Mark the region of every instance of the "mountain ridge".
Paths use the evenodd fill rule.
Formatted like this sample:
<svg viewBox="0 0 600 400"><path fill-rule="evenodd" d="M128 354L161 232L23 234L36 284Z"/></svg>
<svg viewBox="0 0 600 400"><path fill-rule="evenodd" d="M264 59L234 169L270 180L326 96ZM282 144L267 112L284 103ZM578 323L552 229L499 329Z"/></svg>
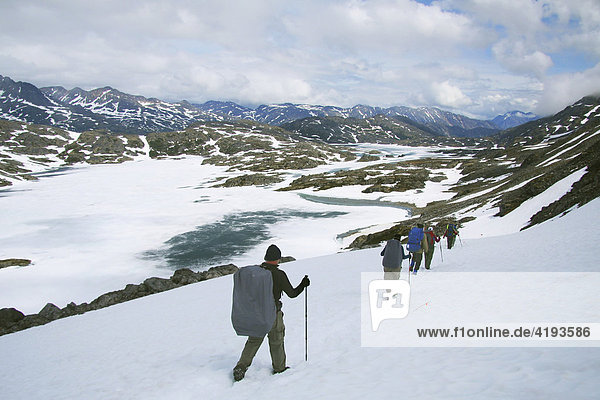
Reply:
<svg viewBox="0 0 600 400"><path fill-rule="evenodd" d="M16 82L0 75L0 118L53 126L78 132L95 129L106 129L114 133L133 134L142 134L184 129L192 123L200 121L218 121L240 119L247 119L272 125L281 125L305 118L329 116L366 119L381 114L392 117L405 117L424 125L445 136L480 136L500 130L492 121L478 120L432 107L413 108L402 106L386 108L364 105L356 105L350 108L290 103L261 105L253 109L228 101L210 101L200 104L191 103L185 100L174 103L167 102L154 98L128 94L108 86L87 91L78 87L69 90L61 86L51 86L39 88L27 82ZM511 119L503 118L503 124L510 124Z"/></svg>

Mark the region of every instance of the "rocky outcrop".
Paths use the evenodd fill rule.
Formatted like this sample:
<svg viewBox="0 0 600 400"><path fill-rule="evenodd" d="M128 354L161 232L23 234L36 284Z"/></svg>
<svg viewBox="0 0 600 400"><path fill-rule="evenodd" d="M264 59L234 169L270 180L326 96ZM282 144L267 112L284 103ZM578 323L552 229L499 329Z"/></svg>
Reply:
<svg viewBox="0 0 600 400"><path fill-rule="evenodd" d="M4 308L0 310L0 330L13 325L18 322L22 320L25 316L22 312L13 308Z"/></svg>
<svg viewBox="0 0 600 400"><path fill-rule="evenodd" d="M255 174L247 174L243 175L234 177L228 179L224 182L215 186L216 187L230 187L253 186L266 186L278 183L284 179L277 175Z"/></svg>
<svg viewBox="0 0 600 400"><path fill-rule="evenodd" d="M65 146L65 150L58 155L69 164L84 162L91 164L118 163L131 160L136 156L143 154L143 150L144 144L139 136L131 135L112 135L105 131L86 131L81 134L77 140Z"/></svg>
<svg viewBox="0 0 600 400"><path fill-rule="evenodd" d="M169 279L154 277L149 278L140 284L129 284L123 289L103 294L91 302L79 304L71 303L62 309L51 303L46 304L38 314L26 315L13 308L0 309L0 336L45 324L58 319L80 314L114 305L145 296L166 291L190 284L231 274L239 269L233 264L219 266L213 267L206 271L196 272L186 268L177 270Z"/></svg>
<svg viewBox="0 0 600 400"><path fill-rule="evenodd" d="M32 261L27 259L20 259L12 258L10 259L6 259L0 260L0 269L9 267L16 266L22 267L31 265Z"/></svg>

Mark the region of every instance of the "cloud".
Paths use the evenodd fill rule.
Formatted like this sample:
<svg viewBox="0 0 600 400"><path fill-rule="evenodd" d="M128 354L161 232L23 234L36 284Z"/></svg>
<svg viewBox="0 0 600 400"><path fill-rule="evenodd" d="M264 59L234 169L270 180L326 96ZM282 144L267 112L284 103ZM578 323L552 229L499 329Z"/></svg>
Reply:
<svg viewBox="0 0 600 400"><path fill-rule="evenodd" d="M539 115L547 115L552 114L579 100L583 97L590 95L600 96L600 63L592 68L581 72L563 74L547 77L544 81L544 88L536 110Z"/></svg>
<svg viewBox="0 0 600 400"><path fill-rule="evenodd" d="M538 50L530 50L523 42L519 41L504 40L493 46L492 51L495 57L504 67L513 72L526 75L532 74L539 79L543 78L546 72L553 64L551 57Z"/></svg>
<svg viewBox="0 0 600 400"><path fill-rule="evenodd" d="M310 2L311 6L307 7L296 18L288 21L288 30L305 45L316 46L323 46L330 51L341 51L356 54L368 54L372 56L380 52L411 57L408 51L418 54L434 54L441 55L455 53L463 46L484 46L490 39L490 35L467 17L461 14L445 11L437 6L428 6L409 0L381 0L368 2L364 1Z"/></svg>
<svg viewBox="0 0 600 400"><path fill-rule="evenodd" d="M472 104L472 100L463 93L460 88L451 84L448 80L443 82L436 82L431 85L431 99L434 101L435 105L457 109Z"/></svg>
<svg viewBox="0 0 600 400"><path fill-rule="evenodd" d="M509 111L505 107L535 106L551 85L548 75L561 71L579 73L600 61L600 4L595 0L443 0L424 3L413 0L307 0L300 2L281 0L232 1L209 0L198 2L187 0L158 1L108 0L97 2L5 0L0 18L0 74L41 86L58 85L88 89L109 85L126 92L173 101L231 100L246 104L297 102L350 106L360 103L383 106L402 105L434 105L481 117L493 117L492 113ZM559 76L567 84L578 85L579 79ZM565 55L570 52L577 52L577 62Z"/></svg>
<svg viewBox="0 0 600 400"><path fill-rule="evenodd" d="M543 19L546 1L528 0L440 0L439 5L444 9L455 10L459 10L466 15L470 16L473 21L479 21L480 24L491 26L501 26L510 35L517 33L520 36L526 36L539 31L543 25Z"/></svg>

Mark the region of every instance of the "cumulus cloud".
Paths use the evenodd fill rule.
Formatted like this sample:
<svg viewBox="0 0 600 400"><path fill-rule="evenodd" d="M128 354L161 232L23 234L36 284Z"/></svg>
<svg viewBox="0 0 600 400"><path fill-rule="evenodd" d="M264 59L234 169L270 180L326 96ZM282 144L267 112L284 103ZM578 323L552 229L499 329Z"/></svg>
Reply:
<svg viewBox="0 0 600 400"><path fill-rule="evenodd" d="M542 80L546 72L553 64L551 57L538 50L530 50L523 42L519 41L504 40L496 44L492 49L494 55L499 62L507 69L516 73L526 75L531 74Z"/></svg>
<svg viewBox="0 0 600 400"><path fill-rule="evenodd" d="M547 115L555 113L585 96L592 95L600 96L600 63L592 68L581 72L561 74L549 77L544 80L544 88L536 110L539 115Z"/></svg>
<svg viewBox="0 0 600 400"><path fill-rule="evenodd" d="M431 85L431 95L436 105L444 107L449 107L453 109L457 109L472 104L472 100L465 95L460 88L451 84L448 80L443 82L436 82Z"/></svg>
<svg viewBox="0 0 600 400"><path fill-rule="evenodd" d="M493 117L492 113L509 111L505 107L529 105L528 111L551 89L552 80L547 77L563 67L564 51L576 51L588 66L569 65L570 78L560 75L565 85L578 85L577 73L600 61L600 4L595 0L442 0L430 2L411 0L307 0L299 3L282 0L231 1L209 0L198 2L186 0L158 1L107 0L99 2L5 0L0 15L0 74L41 86L58 85L88 89L109 85L126 92L173 101L233 100L245 104L299 102L350 106L360 103L384 106L399 105L434 105L481 117Z"/></svg>

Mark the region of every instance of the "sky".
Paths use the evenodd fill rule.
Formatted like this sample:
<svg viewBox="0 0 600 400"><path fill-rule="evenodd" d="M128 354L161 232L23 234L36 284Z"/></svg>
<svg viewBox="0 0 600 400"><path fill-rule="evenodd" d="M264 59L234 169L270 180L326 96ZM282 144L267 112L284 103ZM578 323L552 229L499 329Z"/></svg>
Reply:
<svg viewBox="0 0 600 400"><path fill-rule="evenodd" d="M0 5L0 75L37 85L90 89L107 86L129 93L173 102L185 100L198 104L209 100L233 101L248 106L289 102L350 107L360 103L375 106L431 106L477 118L489 118L514 110L533 112L541 116L553 114L582 97L600 93L600 0L450 0L428 1L402 0L245 0L153 0L143 1L121 0L1 0Z"/></svg>

